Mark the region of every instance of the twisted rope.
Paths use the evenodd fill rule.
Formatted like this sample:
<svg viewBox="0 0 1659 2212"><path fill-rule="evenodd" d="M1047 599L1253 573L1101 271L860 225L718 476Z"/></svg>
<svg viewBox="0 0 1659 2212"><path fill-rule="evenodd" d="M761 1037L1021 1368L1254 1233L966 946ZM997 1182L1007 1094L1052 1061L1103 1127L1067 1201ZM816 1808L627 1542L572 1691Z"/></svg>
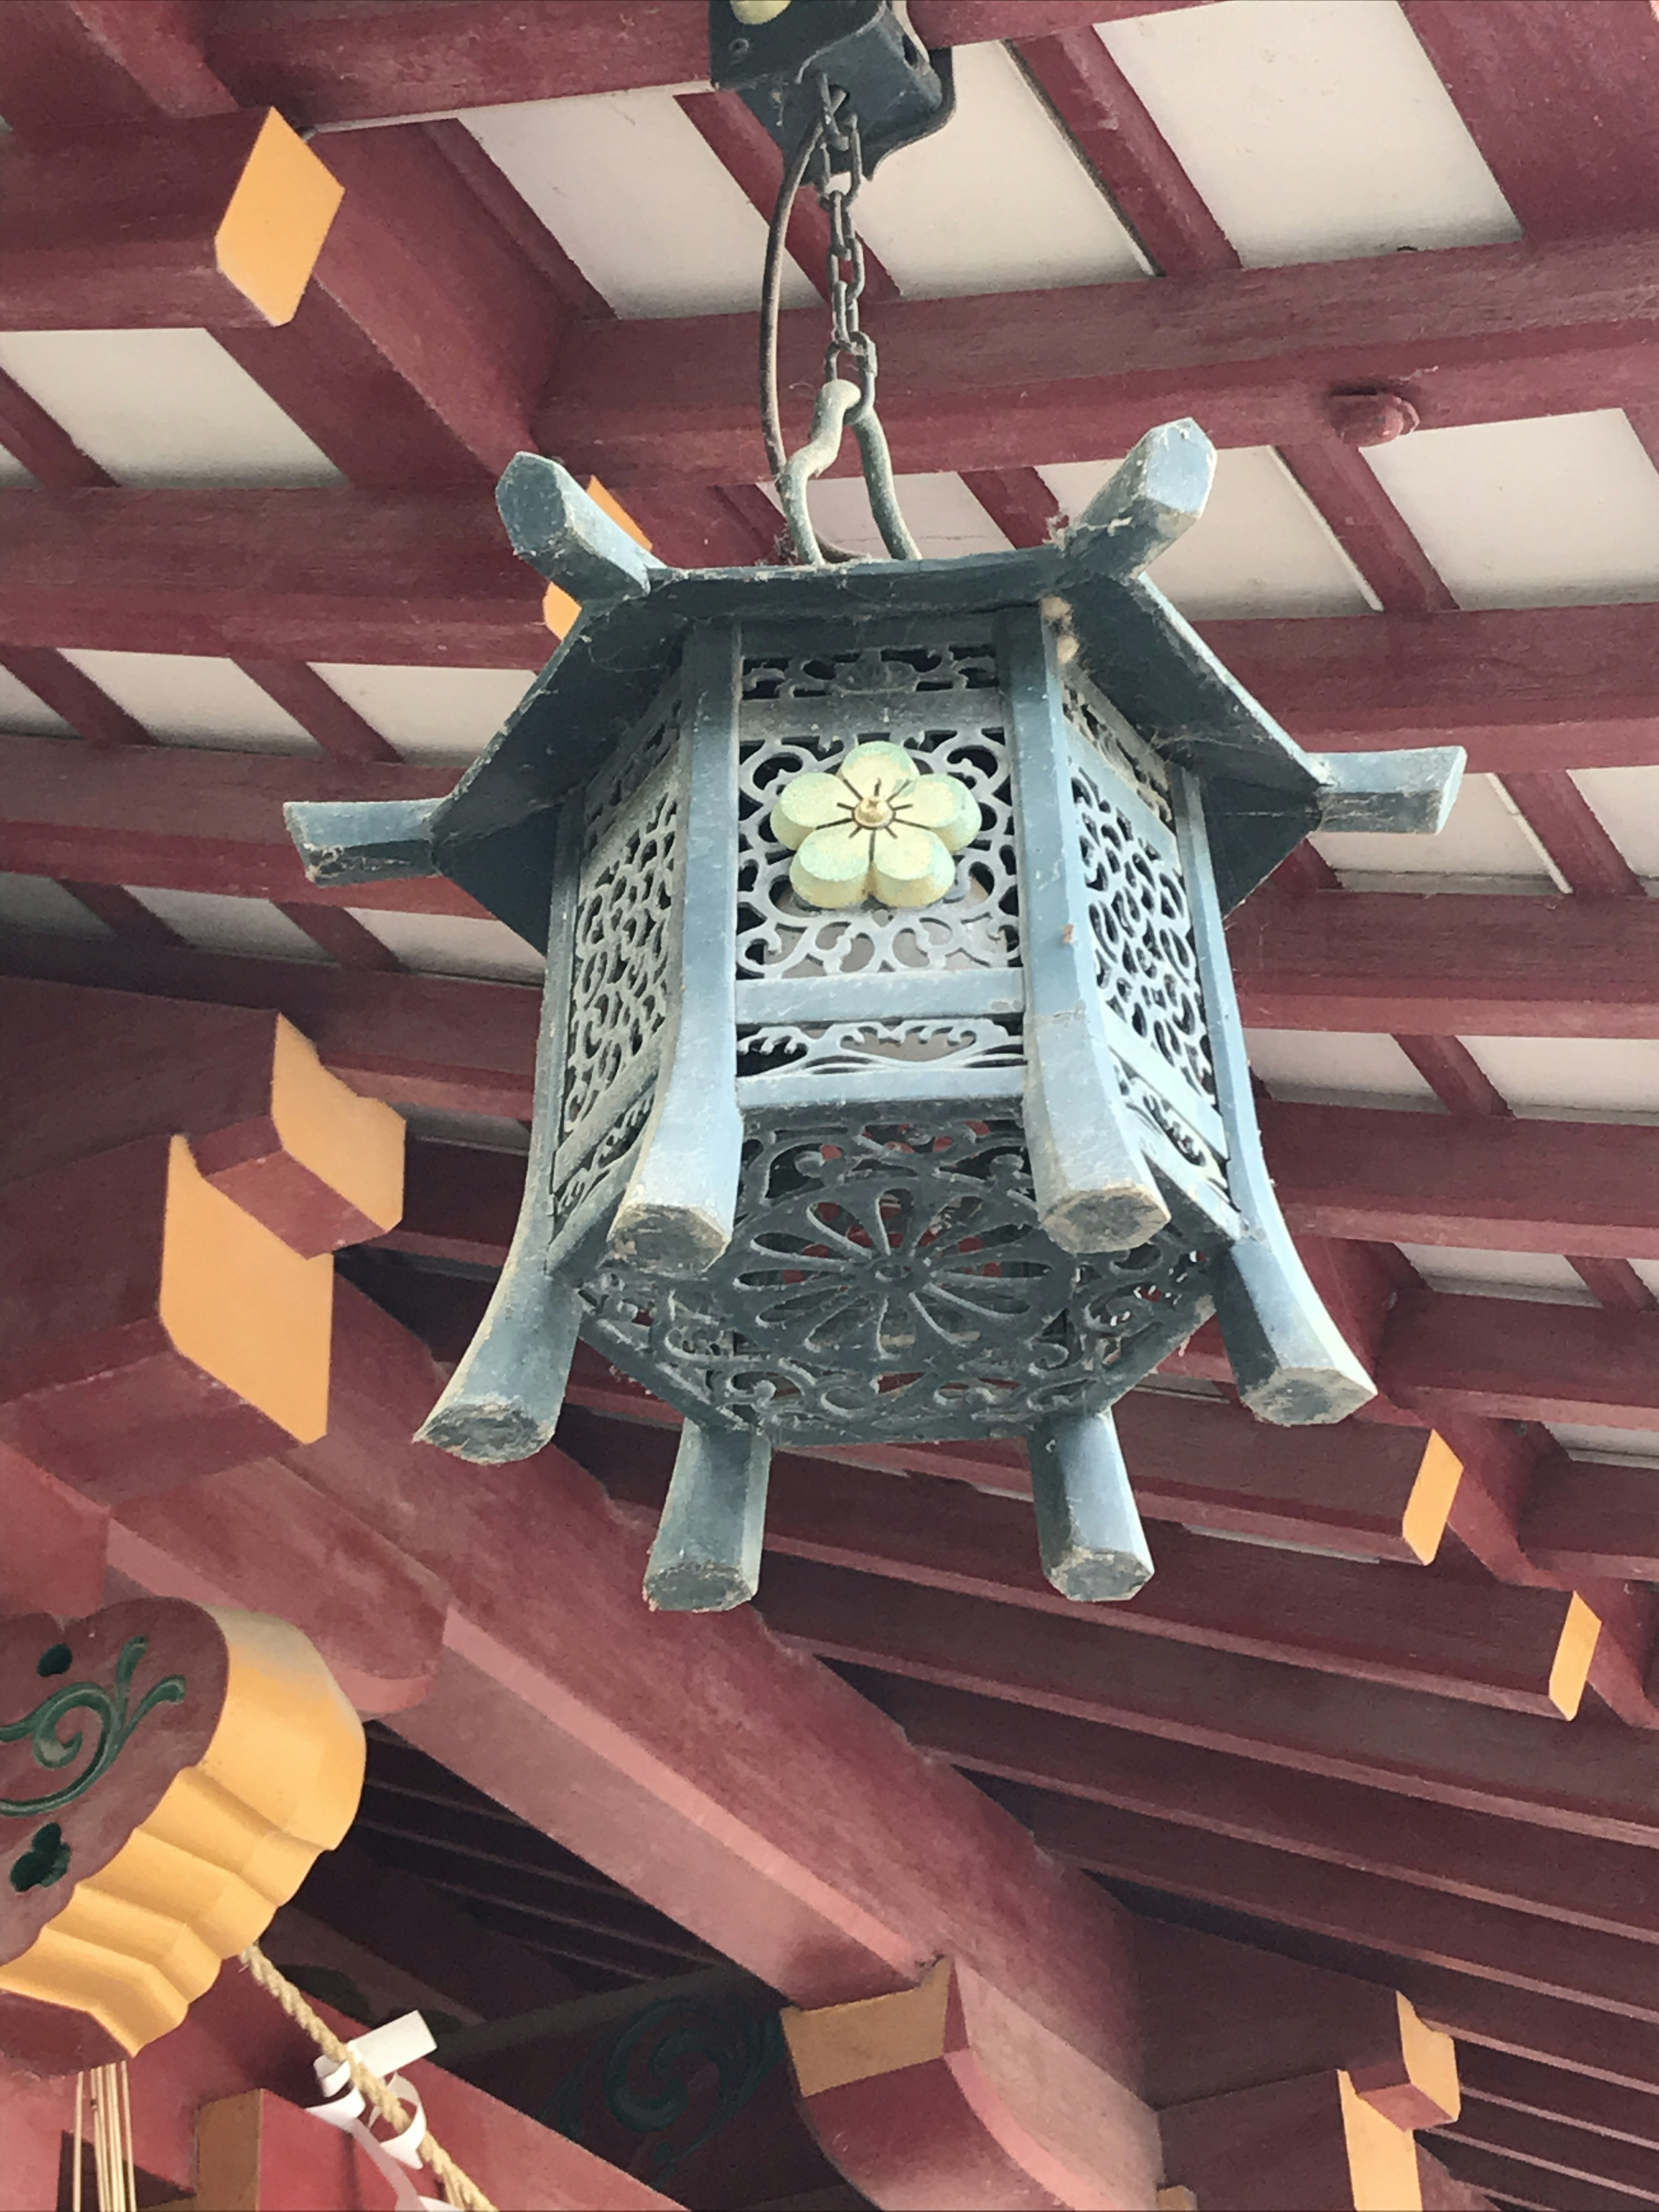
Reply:
<svg viewBox="0 0 1659 2212"><path fill-rule="evenodd" d="M347 2069L351 2083L374 2112L397 2132L408 2128L411 2118L382 2078L362 2063L317 2014L301 1990L276 1968L256 1943L240 1954L240 1961L258 1984L275 1998L289 2018L309 2035L326 2057ZM428 2130L420 2143L420 2156L441 2184L450 2204L464 2212L497 2212L495 2205L460 2168Z"/></svg>

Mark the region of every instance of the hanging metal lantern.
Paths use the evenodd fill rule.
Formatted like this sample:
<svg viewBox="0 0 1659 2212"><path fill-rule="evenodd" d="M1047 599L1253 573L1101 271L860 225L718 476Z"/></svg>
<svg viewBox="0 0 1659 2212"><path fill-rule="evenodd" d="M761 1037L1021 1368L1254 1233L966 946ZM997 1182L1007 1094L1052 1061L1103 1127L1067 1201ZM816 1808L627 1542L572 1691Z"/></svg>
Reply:
<svg viewBox="0 0 1659 2212"><path fill-rule="evenodd" d="M1223 928L1224 916L1316 827L1425 832L1441 826L1463 766L1456 750L1310 757L1241 688L1142 572L1202 511L1214 468L1210 443L1189 421L1152 431L1065 536L1038 549L963 559L680 573L653 562L552 461L520 455L501 477L499 504L515 549L586 610L506 726L449 798L423 805L289 808L311 876L328 885L441 872L549 954L525 1210L489 1313L422 1435L472 1461L520 1458L551 1437L578 1334L685 1416L680 1455L646 1587L656 1604L702 1609L741 1602L757 1585L768 1456L774 1447L994 1435L1027 1439L1044 1571L1074 1598L1128 1596L1152 1571L1108 1409L1216 1312L1245 1403L1273 1422L1338 1420L1373 1390L1305 1277L1264 1169Z"/></svg>

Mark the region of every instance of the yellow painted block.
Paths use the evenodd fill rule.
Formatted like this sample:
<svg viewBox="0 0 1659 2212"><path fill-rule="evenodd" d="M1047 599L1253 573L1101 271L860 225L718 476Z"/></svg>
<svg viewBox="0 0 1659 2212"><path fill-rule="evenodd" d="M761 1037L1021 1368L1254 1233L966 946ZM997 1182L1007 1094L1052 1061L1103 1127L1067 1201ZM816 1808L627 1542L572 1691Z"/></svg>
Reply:
<svg viewBox="0 0 1659 2212"><path fill-rule="evenodd" d="M590 476L585 487L589 496L625 532L648 553L653 550L653 543L617 498L595 477Z"/></svg>
<svg viewBox="0 0 1659 2212"><path fill-rule="evenodd" d="M1352 2212L1424 2212L1415 2136L1377 2112L1358 2094L1347 2072L1338 2075L1345 2139L1349 2165Z"/></svg>
<svg viewBox="0 0 1659 2212"><path fill-rule="evenodd" d="M275 325L289 322L295 313L344 192L343 187L308 145L275 110L267 114L215 236L216 260L220 271Z"/></svg>
<svg viewBox="0 0 1659 2212"><path fill-rule="evenodd" d="M385 1231L395 1226L403 1211L405 1125L401 1116L384 1102L360 1095L322 1065L313 1044L285 1018L277 1018L271 1079L271 1117L285 1152Z"/></svg>
<svg viewBox="0 0 1659 2212"><path fill-rule="evenodd" d="M542 605L543 617L547 627L556 636L562 637L572 628L581 611L580 604L556 584L550 583L546 586Z"/></svg>
<svg viewBox="0 0 1659 2212"><path fill-rule="evenodd" d="M1416 1556L1425 1565L1435 1559L1463 1471L1462 1462L1437 1433L1431 1431L1402 1521L1401 1532Z"/></svg>
<svg viewBox="0 0 1659 2212"><path fill-rule="evenodd" d="M1568 1720L1577 1717L1602 1626L1599 1617L1580 1595L1574 1593L1564 1620L1549 1677L1548 1693L1552 1703Z"/></svg>
<svg viewBox="0 0 1659 2212"><path fill-rule="evenodd" d="M160 1319L180 1353L304 1443L323 1436L327 1426L333 1273L332 1254L303 1258L201 1176L185 1137L174 1136L170 1146L159 1301Z"/></svg>

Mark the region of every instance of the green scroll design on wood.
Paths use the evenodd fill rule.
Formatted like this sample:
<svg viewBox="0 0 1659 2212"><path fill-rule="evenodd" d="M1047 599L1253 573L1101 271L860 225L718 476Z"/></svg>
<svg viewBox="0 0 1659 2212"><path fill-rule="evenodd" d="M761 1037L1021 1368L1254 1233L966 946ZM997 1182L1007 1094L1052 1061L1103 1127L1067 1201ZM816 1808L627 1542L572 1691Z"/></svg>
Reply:
<svg viewBox="0 0 1659 2212"><path fill-rule="evenodd" d="M132 1680L147 1649L148 1639L140 1634L126 1640L115 1662L113 1690L90 1681L68 1682L48 1694L31 1712L15 1723L0 1724L0 1745L29 1741L37 1766L52 1773L73 1765L82 1755L87 1730L81 1725L66 1736L58 1732L70 1715L83 1712L96 1720L100 1733L90 1761L77 1775L54 1790L31 1799L0 1798L0 1817L33 1818L58 1811L75 1802L109 1769L127 1741L149 1713L161 1705L182 1703L187 1688L183 1675L168 1674L155 1684L129 1713ZM38 1663L37 1673L47 1676L64 1671L70 1661L67 1647L60 1644L51 1647Z"/></svg>
<svg viewBox="0 0 1659 2212"><path fill-rule="evenodd" d="M542 2124L615 2160L618 2154L602 2122L597 2128L592 2102L596 2097L611 2126L643 2140L643 2166L655 2185L735 2119L785 2059L786 2047L777 2011L755 2015L736 1997L698 2001L677 1996L653 2004L624 2025L611 2040L588 2054L566 2078L537 2115ZM618 2160L635 2172L637 2163L623 2156Z"/></svg>

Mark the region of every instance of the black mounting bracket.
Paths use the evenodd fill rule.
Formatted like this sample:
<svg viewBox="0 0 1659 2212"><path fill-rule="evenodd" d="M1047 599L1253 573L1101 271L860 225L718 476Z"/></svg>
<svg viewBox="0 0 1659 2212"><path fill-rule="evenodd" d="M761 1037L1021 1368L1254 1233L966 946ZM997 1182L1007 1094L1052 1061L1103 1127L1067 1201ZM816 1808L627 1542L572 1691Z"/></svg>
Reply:
<svg viewBox="0 0 1659 2212"><path fill-rule="evenodd" d="M764 21L744 21L732 0L709 0L710 79L716 88L736 90L787 156L818 116L811 81L819 73L848 94L859 120L865 170L871 173L886 155L939 129L953 112L954 95L950 50L926 51L909 26L904 0L790 0Z"/></svg>

